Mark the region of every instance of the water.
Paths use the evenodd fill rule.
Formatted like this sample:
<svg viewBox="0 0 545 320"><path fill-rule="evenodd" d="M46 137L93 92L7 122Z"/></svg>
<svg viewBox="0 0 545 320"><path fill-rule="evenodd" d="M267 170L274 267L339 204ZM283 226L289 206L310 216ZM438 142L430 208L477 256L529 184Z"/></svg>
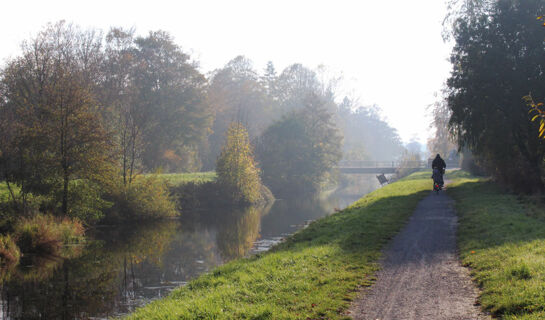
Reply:
<svg viewBox="0 0 545 320"><path fill-rule="evenodd" d="M126 314L154 299L164 297L175 288L227 261L265 251L285 237L302 228L312 221L344 207L362 195L335 193L331 195L312 199L278 200L269 208L248 208L244 210L218 211L205 211L188 214L182 218L152 223L118 226L100 226L88 233L90 239L86 245L67 247L64 254L66 258L27 256L22 264L14 269L2 273L3 283L1 292L0 319L102 319Z"/></svg>

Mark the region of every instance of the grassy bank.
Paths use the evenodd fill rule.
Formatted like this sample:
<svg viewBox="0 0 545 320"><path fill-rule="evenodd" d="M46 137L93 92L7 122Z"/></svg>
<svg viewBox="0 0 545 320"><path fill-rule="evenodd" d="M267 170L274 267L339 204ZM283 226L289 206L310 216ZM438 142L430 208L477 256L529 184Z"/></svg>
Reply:
<svg viewBox="0 0 545 320"><path fill-rule="evenodd" d="M368 285L373 281L372 276L377 269L377 260L385 243L403 226L421 199L430 192L429 172L415 174L378 190L364 197L347 209L313 223L270 252L250 258L236 260L194 280L184 287L176 289L171 295L137 310L129 319L290 319L313 318L346 319L345 310L356 295L358 287Z"/></svg>
<svg viewBox="0 0 545 320"><path fill-rule="evenodd" d="M210 171L206 172L182 173L160 174L155 174L159 179L163 179L167 181L171 186L176 187L190 182L197 183L203 183L210 182L214 181L217 177L215 171Z"/></svg>
<svg viewBox="0 0 545 320"><path fill-rule="evenodd" d="M448 193L456 200L456 208L460 217L458 241L463 263L471 267L473 276L482 290L480 301L483 307L502 319L545 319L545 206L542 201L526 197L521 197L507 193L492 182L466 177L449 187Z"/></svg>

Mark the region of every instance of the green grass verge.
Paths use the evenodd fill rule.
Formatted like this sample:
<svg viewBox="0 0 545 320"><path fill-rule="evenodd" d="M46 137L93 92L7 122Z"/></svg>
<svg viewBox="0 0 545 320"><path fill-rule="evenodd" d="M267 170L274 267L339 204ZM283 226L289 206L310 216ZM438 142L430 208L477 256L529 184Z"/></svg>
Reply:
<svg viewBox="0 0 545 320"><path fill-rule="evenodd" d="M377 259L381 256L381 249L404 225L419 201L429 193L431 187L430 172L419 172L367 195L345 210L313 223L267 253L249 258L236 260L219 267L184 286L175 290L167 297L153 302L129 315L127 319L306 319L348 319L345 311L356 296L359 286L369 286L378 267Z"/></svg>
<svg viewBox="0 0 545 320"><path fill-rule="evenodd" d="M463 263L472 269L472 275L482 290L480 301L483 307L502 319L545 319L545 208L542 202L526 197L519 197L505 192L492 182L482 179L477 179L466 176L450 186L448 192L456 201L456 206L459 216L458 242Z"/></svg>
<svg viewBox="0 0 545 320"><path fill-rule="evenodd" d="M159 174L149 174L152 175L156 175L159 179L164 179L172 186L176 187L190 182L197 183L202 183L214 181L217 177L215 171L211 171L207 172L183 173Z"/></svg>

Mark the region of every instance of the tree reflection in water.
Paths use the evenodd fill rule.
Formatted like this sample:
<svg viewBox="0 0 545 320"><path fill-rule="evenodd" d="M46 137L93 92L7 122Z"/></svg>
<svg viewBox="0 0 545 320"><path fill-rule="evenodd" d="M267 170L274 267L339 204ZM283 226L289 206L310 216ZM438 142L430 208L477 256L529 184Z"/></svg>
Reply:
<svg viewBox="0 0 545 320"><path fill-rule="evenodd" d="M90 234L93 239L85 246L67 248L64 257L32 257L18 266L3 270L2 303L2 319L66 319L114 316L124 314L154 298L166 295L174 288L226 261L246 254L259 234L259 226L262 209L248 208L247 210L209 214L190 223L178 220L171 220L118 227L101 227ZM211 215L218 217L212 220Z"/></svg>
<svg viewBox="0 0 545 320"><path fill-rule="evenodd" d="M229 260L248 255L257 239L283 236L294 232L309 220L317 219L327 214L338 204L330 199L299 199L295 201L277 201L272 208L247 208L243 210L210 210L185 214L181 219L133 225L99 227L89 234L91 239L86 246L66 248L65 257L24 257L31 260L3 271L1 319L74 319L103 318L123 315L154 299L167 295L172 289Z"/></svg>

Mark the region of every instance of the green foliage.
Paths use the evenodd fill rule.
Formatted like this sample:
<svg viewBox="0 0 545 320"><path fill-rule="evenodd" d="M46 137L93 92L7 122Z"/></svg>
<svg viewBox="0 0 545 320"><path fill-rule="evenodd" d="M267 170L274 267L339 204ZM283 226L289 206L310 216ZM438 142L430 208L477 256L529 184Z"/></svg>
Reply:
<svg viewBox="0 0 545 320"><path fill-rule="evenodd" d="M259 176L259 170L257 169L247 131L242 124L238 122L232 123L227 132L226 142L218 159L216 167L217 177L218 175L217 183L229 193L233 202L254 203L260 201L261 180Z"/></svg>
<svg viewBox="0 0 545 320"><path fill-rule="evenodd" d="M77 219L61 218L55 217L51 215L36 214L30 218L24 218L17 222L14 227L14 231L13 235L19 247L23 253L34 253L59 255L63 246L67 244L83 241L84 231L83 225Z"/></svg>
<svg viewBox="0 0 545 320"><path fill-rule="evenodd" d="M536 23L536 16L545 11L545 2L541 0L515 0L471 1L464 1L466 11L461 12L453 24L453 35L455 44L451 57L453 69L448 85L448 104L452 113L450 124L457 135L459 146L469 148L487 171L500 181L522 192L532 192L543 189L542 174L545 152L545 142L536 135L540 123L532 122L522 99L528 92L541 93L545 84L545 76L539 71L545 58L543 47L543 28L541 23ZM543 98L535 96L539 100Z"/></svg>
<svg viewBox="0 0 545 320"><path fill-rule="evenodd" d="M127 319L304 319L308 318L347 319L348 315L344 312L356 297L359 286L369 286L372 282L372 275L377 271L382 248L404 224L422 198L429 193L429 172L419 177L400 181L380 189L368 195L345 210L313 223L267 253L246 259L235 260L208 273L175 290L167 297L153 302L135 312ZM254 219L250 214L246 219Z"/></svg>
<svg viewBox="0 0 545 320"><path fill-rule="evenodd" d="M491 312L493 316L505 319L542 319L545 314L545 292L543 288L545 281L545 260L543 254L545 250L545 209L542 200L535 201L531 198L508 193L488 180L466 176L449 186L448 192L456 201L456 208L460 217L459 222L458 238L460 253L463 263L471 268L473 278L483 290L479 299L482 306Z"/></svg>
<svg viewBox="0 0 545 320"><path fill-rule="evenodd" d="M79 179L74 181L70 185L68 202L69 200L69 208L68 216L78 219L88 225L95 223L104 217L104 211L114 204L103 199L103 187L98 184L88 180Z"/></svg>
<svg viewBox="0 0 545 320"><path fill-rule="evenodd" d="M332 117L332 113L327 110L326 102L317 95L310 94L305 101L305 106L301 110L291 113L267 128L260 139L257 150L263 173L264 183L269 186L275 195L286 195L294 192L303 193L312 193L317 191L329 172L341 158L341 143L342 139Z"/></svg>
<svg viewBox="0 0 545 320"><path fill-rule="evenodd" d="M163 31L150 32L147 37L137 37L134 41L134 48L131 52L135 60L131 76L132 85L135 92L133 103L137 109L134 116L137 126L137 130L141 132L142 146L141 152L144 169L153 170L159 167L163 167L173 170L183 169L187 151L195 151L189 147L197 146L207 136L211 123L211 112L205 94L205 88L206 78L199 72L187 53L183 52L179 45L175 44L171 35Z"/></svg>
<svg viewBox="0 0 545 320"><path fill-rule="evenodd" d="M147 176L136 176L131 184L127 186L123 186L121 182L115 190L109 195L114 205L106 214L106 220L144 220L157 219L179 215L175 202L171 197L167 182L155 175L149 175Z"/></svg>

